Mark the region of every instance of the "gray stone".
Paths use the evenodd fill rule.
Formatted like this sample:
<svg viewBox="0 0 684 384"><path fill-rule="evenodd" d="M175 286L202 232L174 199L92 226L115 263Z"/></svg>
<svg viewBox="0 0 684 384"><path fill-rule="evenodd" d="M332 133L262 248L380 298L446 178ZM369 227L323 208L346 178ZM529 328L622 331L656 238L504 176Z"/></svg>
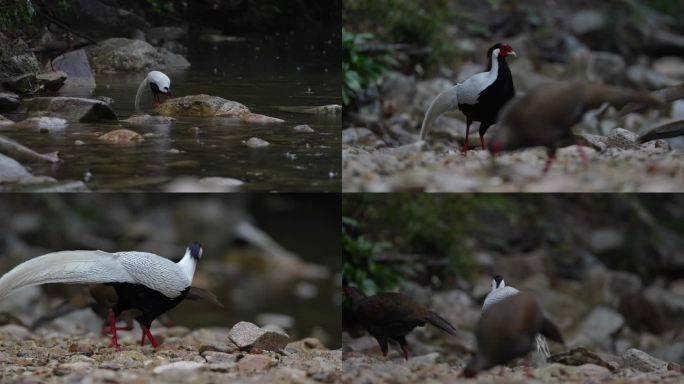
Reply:
<svg viewBox="0 0 684 384"><path fill-rule="evenodd" d="M670 56L666 57L662 57L655 60L652 64L653 70L657 73L669 78L675 78L680 80L684 80L684 60L678 57Z"/></svg>
<svg viewBox="0 0 684 384"><path fill-rule="evenodd" d="M40 65L35 55L29 46L21 38L13 39L9 39L0 32L0 80L11 77L23 75L28 73L35 74L40 70Z"/></svg>
<svg viewBox="0 0 684 384"><path fill-rule="evenodd" d="M289 341L289 336L284 333L273 331L263 329L252 323L242 321L233 326L229 334L229 338L241 349L255 349L275 351L283 349Z"/></svg>
<svg viewBox="0 0 684 384"><path fill-rule="evenodd" d="M13 111L19 106L20 102L18 95L13 93L7 92L0 92L0 112L4 112Z"/></svg>
<svg viewBox="0 0 684 384"><path fill-rule="evenodd" d="M294 132L303 133L313 133L315 132L313 128L312 128L308 125L300 125L293 127L293 129Z"/></svg>
<svg viewBox="0 0 684 384"><path fill-rule="evenodd" d="M670 329L674 328L680 331L684 330L684 326L681 322L680 319L684 318L684 297L683 297L663 288L653 285L645 289L643 293L646 302L655 308L656 312L652 316L661 315L666 326L666 328Z"/></svg>
<svg viewBox="0 0 684 384"><path fill-rule="evenodd" d="M603 29L605 24L605 19L603 13L597 10L584 10L575 12L574 13L571 20L571 28L576 35L582 35Z"/></svg>
<svg viewBox="0 0 684 384"><path fill-rule="evenodd" d="M93 363L81 361L82 362L65 363L57 365L53 370L53 374L57 376L63 376L74 373L82 376L92 371L94 367Z"/></svg>
<svg viewBox="0 0 684 384"><path fill-rule="evenodd" d="M39 116L59 117L64 119L68 122L87 122L116 121L117 118L111 107L102 101L82 98L66 97L39 97L28 100L27 112L29 116L34 117Z"/></svg>
<svg viewBox="0 0 684 384"><path fill-rule="evenodd" d="M624 317L619 313L607 307L595 307L592 311L585 319L580 327L579 336L582 340L586 339L605 350L612 350L612 337L624 326L625 322Z"/></svg>
<svg viewBox="0 0 684 384"><path fill-rule="evenodd" d="M634 348L630 348L622 354L624 366L630 368L643 372L662 372L667 371L667 362L658 359L640 350Z"/></svg>
<svg viewBox="0 0 684 384"><path fill-rule="evenodd" d="M24 120L15 123L14 127L24 129L32 129L37 130L41 132L47 132L60 131L65 129L67 121L65 119L53 117L30 117Z"/></svg>
<svg viewBox="0 0 684 384"><path fill-rule="evenodd" d="M178 55L168 52L162 52L157 49L145 41L122 38L111 38L85 49L88 56L89 62L94 71L98 73L109 72L135 72L152 70L181 69L191 66L186 60Z"/></svg>
<svg viewBox="0 0 684 384"><path fill-rule="evenodd" d="M77 50L68 52L59 56L52 61L52 68L65 72L67 74L67 78L64 84L64 88L77 87L94 88L96 84L86 53L82 48Z"/></svg>
<svg viewBox="0 0 684 384"><path fill-rule="evenodd" d="M342 144L359 144L364 142L369 143L369 139L374 141L375 136L374 136L373 132L366 128L347 128L342 131Z"/></svg>
<svg viewBox="0 0 684 384"><path fill-rule="evenodd" d="M270 143L262 139L255 137L251 137L253 138L248 139L245 143L246 146L252 148L261 148L266 147L270 145Z"/></svg>
<svg viewBox="0 0 684 384"><path fill-rule="evenodd" d="M196 373L206 365L198 362L190 361L177 361L175 362L161 365L153 369L154 374L176 377L174 378L180 378L192 375Z"/></svg>
<svg viewBox="0 0 684 384"><path fill-rule="evenodd" d="M0 182L15 181L24 178L31 178L32 176L28 171L28 170L15 160L0 153Z"/></svg>

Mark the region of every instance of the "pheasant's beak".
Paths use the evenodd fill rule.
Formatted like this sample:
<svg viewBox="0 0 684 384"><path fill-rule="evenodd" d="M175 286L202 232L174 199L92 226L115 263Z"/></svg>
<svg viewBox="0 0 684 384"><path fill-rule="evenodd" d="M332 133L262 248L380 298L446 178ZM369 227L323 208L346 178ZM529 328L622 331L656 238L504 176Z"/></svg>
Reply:
<svg viewBox="0 0 684 384"><path fill-rule="evenodd" d="M517 58L517 55L515 51L511 50L508 54L509 55L516 56Z"/></svg>

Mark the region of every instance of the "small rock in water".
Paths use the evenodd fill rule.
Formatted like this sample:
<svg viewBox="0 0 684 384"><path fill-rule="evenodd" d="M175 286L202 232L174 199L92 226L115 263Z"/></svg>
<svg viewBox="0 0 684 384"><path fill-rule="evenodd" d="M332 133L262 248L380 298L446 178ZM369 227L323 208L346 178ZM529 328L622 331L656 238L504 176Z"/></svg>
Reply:
<svg viewBox="0 0 684 384"><path fill-rule="evenodd" d="M258 372L263 370L268 367L271 363L271 358L266 355L249 355L237 363L238 370L242 373L249 373Z"/></svg>
<svg viewBox="0 0 684 384"><path fill-rule="evenodd" d="M60 70L52 72L42 73L36 76L39 85L45 88L46 90L55 92L59 90L64 84L67 79L67 74L63 71Z"/></svg>
<svg viewBox="0 0 684 384"><path fill-rule="evenodd" d="M233 341L241 350L250 349L256 349L276 351L280 350L286 346L289 340L289 336L287 334L275 331L263 329L252 323L242 321L233 326L229 334L229 339Z"/></svg>
<svg viewBox="0 0 684 384"><path fill-rule="evenodd" d="M82 145L86 145L84 144L86 143L81 140L75 140L74 143L74 145L80 146Z"/></svg>
<svg viewBox="0 0 684 384"><path fill-rule="evenodd" d="M244 182L240 180L232 178L220 177L207 177L199 180L200 184L209 188L227 189L228 190L235 189L240 186L244 184Z"/></svg>
<svg viewBox="0 0 684 384"><path fill-rule="evenodd" d="M168 153L171 154L180 154L181 152L181 151L175 148L172 148L168 150Z"/></svg>
<svg viewBox="0 0 684 384"><path fill-rule="evenodd" d="M26 128L39 130L41 132L50 132L64 129L67 123L65 119L52 117L30 117L15 124L14 127L19 128L26 129Z"/></svg>
<svg viewBox="0 0 684 384"><path fill-rule="evenodd" d="M293 131L301 133L314 133L315 131L308 125L298 125L293 128Z"/></svg>
<svg viewBox="0 0 684 384"><path fill-rule="evenodd" d="M144 141L144 137L139 134L130 130L124 129L116 129L118 130L111 131L98 137L98 139L107 143L112 144L133 144L138 143Z"/></svg>
<svg viewBox="0 0 684 384"><path fill-rule="evenodd" d="M246 146L252 148L261 148L266 147L270 145L270 143L262 139L255 137L251 137L253 138L248 139L245 143Z"/></svg>

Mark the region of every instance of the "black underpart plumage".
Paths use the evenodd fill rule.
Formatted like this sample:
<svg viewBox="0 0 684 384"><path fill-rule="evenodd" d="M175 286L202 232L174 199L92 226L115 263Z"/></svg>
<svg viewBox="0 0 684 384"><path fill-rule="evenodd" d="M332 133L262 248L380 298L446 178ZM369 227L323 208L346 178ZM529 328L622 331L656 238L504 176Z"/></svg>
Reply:
<svg viewBox="0 0 684 384"><path fill-rule="evenodd" d="M497 59L498 63L498 72L496 80L488 87L481 91L476 104L458 104L458 108L463 112L466 117L468 128L473 121L480 121L479 131L480 137L484 136L489 127L496 123L500 109L515 95L515 91L511 73L504 57L499 56ZM487 70L491 70L491 53L496 46L493 46L488 52L488 56L487 60L488 66Z"/></svg>
<svg viewBox="0 0 684 384"><path fill-rule="evenodd" d="M156 98L157 95L163 93L159 88L156 83L151 82L149 83L151 91L154 97Z"/></svg>
<svg viewBox="0 0 684 384"><path fill-rule="evenodd" d="M142 313L136 320L149 329L152 322L158 317L178 305L185 298L191 288L189 286L176 297L170 298L160 292L140 284L122 283L111 283L107 285L114 287L118 296L118 302L112 309L117 317L124 311L132 309L141 311Z"/></svg>

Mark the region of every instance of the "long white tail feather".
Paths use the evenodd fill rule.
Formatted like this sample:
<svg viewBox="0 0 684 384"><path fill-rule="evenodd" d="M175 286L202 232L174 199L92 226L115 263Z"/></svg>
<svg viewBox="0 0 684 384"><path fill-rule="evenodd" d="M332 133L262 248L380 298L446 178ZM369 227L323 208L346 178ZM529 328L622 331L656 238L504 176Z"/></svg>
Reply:
<svg viewBox="0 0 684 384"><path fill-rule="evenodd" d="M537 334L535 339L536 343L537 352L541 361L546 362L548 358L551 354L547 343L543 335L539 334Z"/></svg>
<svg viewBox="0 0 684 384"><path fill-rule="evenodd" d="M460 84L454 86L439 94L432 102L428 108L423 121L420 133L421 140L425 140L430 129L434 121L435 120L444 113L454 108L458 105L458 99L457 95Z"/></svg>
<svg viewBox="0 0 684 384"><path fill-rule="evenodd" d="M24 287L50 283L78 283L93 284L117 281L122 282L134 282L131 276L122 268L115 255L101 251L62 251L44 255L29 260L17 266L0 278L0 300L13 292Z"/></svg>
<svg viewBox="0 0 684 384"><path fill-rule="evenodd" d="M135 101L135 109L137 114L141 113L140 105L140 101L144 91L150 88L146 87L148 86L148 77L146 76L142 81L139 86L136 94Z"/></svg>
<svg viewBox="0 0 684 384"><path fill-rule="evenodd" d="M0 299L23 287L52 283L61 283L94 284L118 282L140 284L160 292L168 297L176 297L191 284L196 263L187 252L183 259L190 259L191 268L180 268L178 264L155 254L137 251L112 253L101 251L61 251L37 257L20 264L0 278Z"/></svg>

